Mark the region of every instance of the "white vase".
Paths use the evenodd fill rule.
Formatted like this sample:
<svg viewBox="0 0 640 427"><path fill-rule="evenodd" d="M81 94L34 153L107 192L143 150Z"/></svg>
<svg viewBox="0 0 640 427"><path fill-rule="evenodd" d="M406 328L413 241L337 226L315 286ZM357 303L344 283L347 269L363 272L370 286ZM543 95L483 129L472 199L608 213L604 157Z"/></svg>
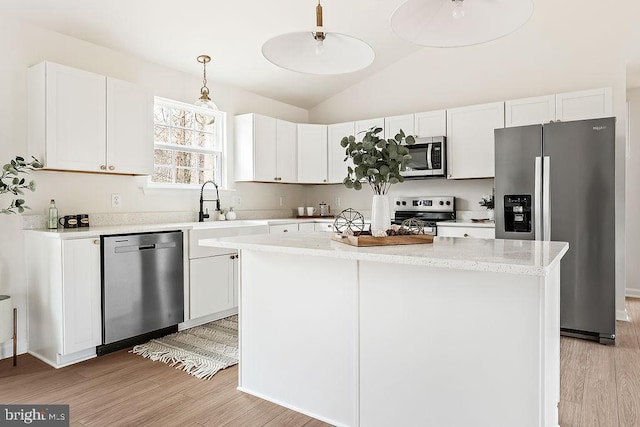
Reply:
<svg viewBox="0 0 640 427"><path fill-rule="evenodd" d="M494 211L493 209L489 209L487 210L488 218L491 221L495 220L494 219Z"/></svg>
<svg viewBox="0 0 640 427"><path fill-rule="evenodd" d="M373 234L382 231L387 231L391 224L391 223L388 195L373 195L371 218L371 230Z"/></svg>

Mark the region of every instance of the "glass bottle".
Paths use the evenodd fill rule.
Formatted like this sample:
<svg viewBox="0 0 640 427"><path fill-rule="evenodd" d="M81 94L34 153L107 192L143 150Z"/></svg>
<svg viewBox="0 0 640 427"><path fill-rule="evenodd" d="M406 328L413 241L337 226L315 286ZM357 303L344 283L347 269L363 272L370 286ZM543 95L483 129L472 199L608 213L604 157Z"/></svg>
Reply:
<svg viewBox="0 0 640 427"><path fill-rule="evenodd" d="M48 229L57 229L58 225L58 211L55 205L55 200L51 198L48 214Z"/></svg>

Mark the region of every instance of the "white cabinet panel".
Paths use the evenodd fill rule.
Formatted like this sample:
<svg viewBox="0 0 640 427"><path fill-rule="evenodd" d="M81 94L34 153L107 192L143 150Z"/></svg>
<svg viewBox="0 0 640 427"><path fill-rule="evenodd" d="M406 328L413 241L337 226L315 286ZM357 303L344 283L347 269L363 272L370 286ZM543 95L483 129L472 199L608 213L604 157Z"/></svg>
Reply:
<svg viewBox="0 0 640 427"><path fill-rule="evenodd" d="M298 226L298 231L303 232L314 232L315 230L315 224L311 222L307 222L309 223L299 223Z"/></svg>
<svg viewBox="0 0 640 427"><path fill-rule="evenodd" d="M78 240L64 240L62 244L62 269L63 277L62 282L63 344L62 354L66 355L93 347L102 343L101 326L100 248L99 241L92 239L80 239Z"/></svg>
<svg viewBox="0 0 640 427"><path fill-rule="evenodd" d="M446 136L446 110L436 110L436 111L417 113L414 116L414 124L415 136L420 137Z"/></svg>
<svg viewBox="0 0 640 427"><path fill-rule="evenodd" d="M385 124L384 118L375 118L371 119L356 121L355 124L356 140L360 141L365 136L359 133L369 131L373 127L379 127L383 129L383 131L377 135L382 138L384 134L384 128Z"/></svg>
<svg viewBox="0 0 640 427"><path fill-rule="evenodd" d="M298 124L298 182L303 183L327 183L327 161L328 157L327 148L327 125L305 124Z"/></svg>
<svg viewBox="0 0 640 427"><path fill-rule="evenodd" d="M319 232L334 232L333 223L315 223L314 226L314 231Z"/></svg>
<svg viewBox="0 0 640 427"><path fill-rule="evenodd" d="M253 118L252 141L248 141L253 145L254 153L254 160L255 164L253 166L255 173L254 179L258 181L272 181L277 180L277 138L276 129L277 123L276 119L256 114Z"/></svg>
<svg viewBox="0 0 640 427"><path fill-rule="evenodd" d="M447 110L448 177L453 179L480 178L494 177L495 173L494 160L494 129L504 127L504 102L491 103L451 109Z"/></svg>
<svg viewBox="0 0 640 427"><path fill-rule="evenodd" d="M276 137L277 141L276 154L277 158L276 162L277 176L279 182L293 183L297 182L297 124L282 120L277 120L276 125Z"/></svg>
<svg viewBox="0 0 640 427"><path fill-rule="evenodd" d="M340 144L342 138L346 136L355 135L355 122L348 122L336 124L328 125L328 183L342 183L347 174L347 169L349 166L353 167L353 161L349 157L345 163L344 158L346 157L345 150Z"/></svg>
<svg viewBox="0 0 640 427"><path fill-rule="evenodd" d="M384 118L384 131L385 139L394 139L396 135L402 129L406 136L415 134L414 127L414 114L406 114L408 115L403 115L388 117Z"/></svg>
<svg viewBox="0 0 640 427"><path fill-rule="evenodd" d="M556 94L556 119L562 121L568 121L607 117L613 116L613 111L612 92L611 88L601 88L597 89L566 93Z"/></svg>
<svg viewBox="0 0 640 427"><path fill-rule="evenodd" d="M521 99L505 101L505 126L510 127L548 123L556 119L556 112L555 95L544 96Z"/></svg>
<svg viewBox="0 0 640 427"><path fill-rule="evenodd" d="M43 161L45 168L50 169L144 175L152 173L153 159L153 101L150 93L136 85L96 74L49 62L43 62L28 69L28 144L30 154Z"/></svg>
<svg viewBox="0 0 640 427"><path fill-rule="evenodd" d="M437 235L440 237L455 237L486 238L491 239L495 238L495 229L487 227L467 227L445 226L437 226Z"/></svg>
<svg viewBox="0 0 640 427"><path fill-rule="evenodd" d="M298 232L298 224L296 223L289 223L291 224L286 224L270 225L269 228L269 232L271 233L294 232Z"/></svg>
<svg viewBox="0 0 640 427"><path fill-rule="evenodd" d="M190 318L192 319L219 312L230 309L234 307L235 293L235 277L234 272L235 254L194 259L190 260Z"/></svg>
<svg viewBox="0 0 640 427"><path fill-rule="evenodd" d="M153 156L154 152L153 137L153 96L147 89L131 83L107 77L107 149L106 158L107 172L119 172L148 175L153 173Z"/></svg>

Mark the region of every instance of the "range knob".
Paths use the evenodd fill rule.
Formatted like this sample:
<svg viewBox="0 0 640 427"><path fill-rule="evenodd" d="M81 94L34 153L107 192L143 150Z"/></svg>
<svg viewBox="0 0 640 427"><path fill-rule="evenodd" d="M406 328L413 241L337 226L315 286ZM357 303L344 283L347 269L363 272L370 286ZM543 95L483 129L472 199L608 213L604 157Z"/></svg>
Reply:
<svg viewBox="0 0 640 427"><path fill-rule="evenodd" d="M452 203L450 201L446 201L446 205L448 206Z"/></svg>
<svg viewBox="0 0 640 427"><path fill-rule="evenodd" d="M439 201L439 205L442 205L440 206L444 205L444 203L441 199L441 201Z"/></svg>
<svg viewBox="0 0 640 427"><path fill-rule="evenodd" d="M400 201L396 201L396 205L399 206L400 205Z"/></svg>
<svg viewBox="0 0 640 427"><path fill-rule="evenodd" d="M406 201L402 201L402 205L405 206L406 205Z"/></svg>

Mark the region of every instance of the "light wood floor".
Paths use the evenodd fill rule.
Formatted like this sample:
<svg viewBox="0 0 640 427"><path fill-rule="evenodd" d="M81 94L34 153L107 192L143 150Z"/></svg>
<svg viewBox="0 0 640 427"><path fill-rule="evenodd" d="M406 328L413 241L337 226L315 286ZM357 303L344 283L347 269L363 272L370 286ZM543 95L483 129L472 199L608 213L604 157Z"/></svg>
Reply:
<svg viewBox="0 0 640 427"><path fill-rule="evenodd" d="M61 403L70 404L72 426L237 426L257 427L302 426L309 427L328 426L322 422L237 391L237 366L217 373L212 380L202 381L161 363L152 361L121 351L65 368L56 370L28 355L20 355L17 368L11 367L11 358L0 361L0 403ZM640 426L640 299L627 299L627 309L633 322L617 322L617 346L604 346L593 342L565 337L561 338L561 383L560 426L565 427L623 427Z"/></svg>

